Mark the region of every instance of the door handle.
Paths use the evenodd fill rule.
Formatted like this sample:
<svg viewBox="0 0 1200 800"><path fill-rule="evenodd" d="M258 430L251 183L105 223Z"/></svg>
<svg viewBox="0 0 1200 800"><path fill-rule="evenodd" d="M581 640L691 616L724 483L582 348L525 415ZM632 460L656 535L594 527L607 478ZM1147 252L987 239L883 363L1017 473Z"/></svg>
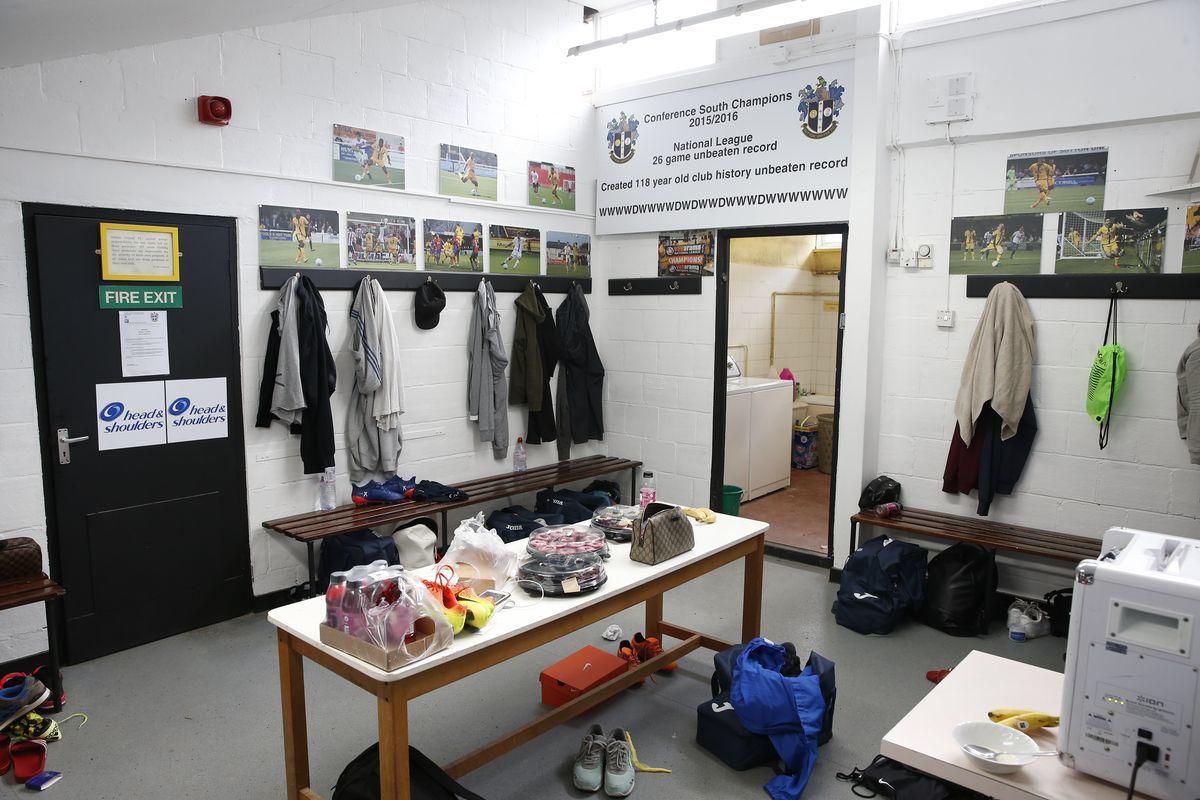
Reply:
<svg viewBox="0 0 1200 800"><path fill-rule="evenodd" d="M70 437L68 428L59 428L57 432L58 455L59 463L64 465L71 463L71 454L70 449L71 445L87 441L91 438L85 435L83 436Z"/></svg>

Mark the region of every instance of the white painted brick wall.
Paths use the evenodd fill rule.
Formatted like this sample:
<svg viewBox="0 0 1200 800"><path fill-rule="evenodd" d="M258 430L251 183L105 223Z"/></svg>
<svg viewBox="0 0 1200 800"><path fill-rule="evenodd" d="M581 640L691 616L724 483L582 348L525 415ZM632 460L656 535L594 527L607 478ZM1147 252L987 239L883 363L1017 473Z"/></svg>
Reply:
<svg viewBox="0 0 1200 800"><path fill-rule="evenodd" d="M252 428L269 310L275 293L258 290L256 205L279 203L437 218L470 217L489 223L591 232L592 181L580 181L577 216L457 204L427 196L346 187L329 183L331 125L336 122L365 125L406 136L409 186L417 192L435 193L438 143L470 143L496 150L501 162L500 202L525 206L525 161L543 159L587 167L591 109L580 90L580 71L564 62L565 49L588 35L579 6L560 0L538 3L538 13L525 14L526 4L509 0L486 10L471 2L413 3L377 11L271 26L0 70L0 268L0 424L0 536L30 535L46 545L20 202L37 201L232 216L238 218L243 390L252 571L256 594L297 585L304 577L303 549L258 527L261 520L309 509L314 499L314 478L302 476L297 440L280 428ZM447 481L503 470L465 418L466 333L471 294L452 293L438 330L418 333L411 318L411 293L388 293L403 347L400 358L407 389L406 429L441 428L445 435L407 442L404 467L424 477ZM0 662L44 648L43 619L38 609L0 614ZM342 377L351 374L346 332L349 292L325 292L332 328L329 338ZM233 100L234 120L226 129L203 126L195 122L195 96L222 94ZM345 394L335 395L340 500L349 500L343 437ZM641 446L615 438L573 448L576 457L628 444L635 458ZM514 295L499 297L506 342L512 344ZM531 466L556 460L554 445L529 448ZM467 16L491 31L466 47ZM525 408L509 413L513 437L525 432Z"/></svg>

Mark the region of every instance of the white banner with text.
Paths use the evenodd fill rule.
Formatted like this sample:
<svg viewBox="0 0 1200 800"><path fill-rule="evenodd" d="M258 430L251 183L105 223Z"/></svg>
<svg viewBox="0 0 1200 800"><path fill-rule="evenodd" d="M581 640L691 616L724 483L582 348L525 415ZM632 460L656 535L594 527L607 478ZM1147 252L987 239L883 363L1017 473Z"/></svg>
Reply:
<svg viewBox="0 0 1200 800"><path fill-rule="evenodd" d="M603 149L598 172L596 232L606 234L776 224L846 221L849 208L848 194L852 88L848 83L854 66L848 61L644 98L598 108L598 136Z"/></svg>

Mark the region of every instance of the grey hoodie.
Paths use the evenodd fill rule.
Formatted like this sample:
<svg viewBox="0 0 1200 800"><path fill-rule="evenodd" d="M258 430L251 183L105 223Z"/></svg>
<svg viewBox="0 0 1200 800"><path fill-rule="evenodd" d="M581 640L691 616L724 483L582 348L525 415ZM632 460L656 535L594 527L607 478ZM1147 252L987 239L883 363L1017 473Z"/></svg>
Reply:
<svg viewBox="0 0 1200 800"><path fill-rule="evenodd" d="M1200 338L1198 338L1186 348L1180 360L1177 370L1178 389L1177 398L1177 411L1178 425L1181 438L1186 439L1191 463L1200 466Z"/></svg>
<svg viewBox="0 0 1200 800"><path fill-rule="evenodd" d="M505 373L508 362L500 330L500 319L492 285L482 278L475 295L468 342L469 371L468 376L468 410L471 421L478 421L480 442L491 442L494 457L499 460L507 457L509 432L507 415L508 389Z"/></svg>
<svg viewBox="0 0 1200 800"><path fill-rule="evenodd" d="M287 425L299 425L306 407L302 387L300 368L300 351L297 324L296 286L299 280L298 275L287 279L277 298L278 324L280 343L277 369L271 401L270 413Z"/></svg>

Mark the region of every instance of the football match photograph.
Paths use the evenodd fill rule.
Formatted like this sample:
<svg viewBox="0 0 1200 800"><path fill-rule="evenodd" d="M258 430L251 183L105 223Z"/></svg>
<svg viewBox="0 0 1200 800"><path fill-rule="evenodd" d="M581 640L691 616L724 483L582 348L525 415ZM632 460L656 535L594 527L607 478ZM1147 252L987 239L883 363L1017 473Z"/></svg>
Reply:
<svg viewBox="0 0 1200 800"><path fill-rule="evenodd" d="M539 275L541 271L541 257L540 230L515 226L492 225L489 230L488 251L488 272L506 274Z"/></svg>
<svg viewBox="0 0 1200 800"><path fill-rule="evenodd" d="M1189 206L1186 211L1182 268L1183 273L1200 273L1200 204Z"/></svg>
<svg viewBox="0 0 1200 800"><path fill-rule="evenodd" d="M691 230L659 233L658 258L658 275L663 276L689 275L710 276L714 275L715 236L713 230Z"/></svg>
<svg viewBox="0 0 1200 800"><path fill-rule="evenodd" d="M545 247L547 266L546 270L547 276L590 277L590 236L586 234L547 231Z"/></svg>
<svg viewBox="0 0 1200 800"><path fill-rule="evenodd" d="M271 267L340 268L339 219L337 211L261 205L259 209L259 266Z"/></svg>
<svg viewBox="0 0 1200 800"><path fill-rule="evenodd" d="M415 219L411 217L369 214L356 212L347 212L346 234L348 267L357 268L377 268L415 270Z"/></svg>
<svg viewBox="0 0 1200 800"><path fill-rule="evenodd" d="M1166 207L1086 212L1066 212L1061 215L1055 253L1055 273L1060 274L1107 274L1119 271L1156 274L1163 273L1163 253L1166 235L1167 213Z"/></svg>
<svg viewBox="0 0 1200 800"><path fill-rule="evenodd" d="M439 160L439 193L443 195L490 200L497 200L497 154L453 145L441 144Z"/></svg>
<svg viewBox="0 0 1200 800"><path fill-rule="evenodd" d="M1103 209L1108 153L1107 148L1080 148L1009 155L1006 166L1004 214L1036 213L1050 213L1068 211L1098 211Z"/></svg>
<svg viewBox="0 0 1200 800"><path fill-rule="evenodd" d="M1040 270L1043 218L1039 213L964 217L951 219L949 265L951 274L1038 274Z"/></svg>
<svg viewBox="0 0 1200 800"><path fill-rule="evenodd" d="M405 145L403 137L350 126L335 124L333 128L333 165L332 172L333 180L367 186L379 186L401 190L405 188Z"/></svg>
<svg viewBox="0 0 1200 800"><path fill-rule="evenodd" d="M528 201L530 206L544 206L572 211L576 209L576 175L574 167L554 164L549 162L528 161Z"/></svg>
<svg viewBox="0 0 1200 800"><path fill-rule="evenodd" d="M425 219L424 224L424 266L427 271L483 272L483 227L481 223L450 220Z"/></svg>

